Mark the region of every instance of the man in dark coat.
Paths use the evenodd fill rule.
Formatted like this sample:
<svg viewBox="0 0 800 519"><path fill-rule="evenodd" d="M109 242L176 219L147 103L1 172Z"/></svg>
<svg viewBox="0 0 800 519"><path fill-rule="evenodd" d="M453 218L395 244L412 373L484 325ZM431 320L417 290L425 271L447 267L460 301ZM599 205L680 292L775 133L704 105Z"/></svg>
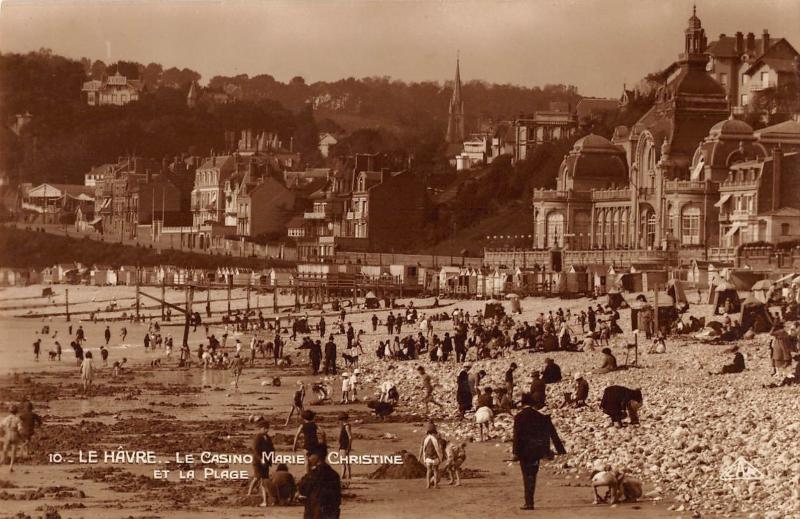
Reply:
<svg viewBox="0 0 800 519"><path fill-rule="evenodd" d="M331 466L326 463L327 450L325 445L321 445L309 454L308 460L311 470L300 481L298 486L300 494L306 497L304 519L336 519L340 518L341 494L341 480L339 475Z"/></svg>
<svg viewBox="0 0 800 519"><path fill-rule="evenodd" d="M469 364L465 364L457 377L457 400L461 417L463 418L465 412L472 408L472 401L473 397L469 382L469 377L468 373L471 367Z"/></svg>
<svg viewBox="0 0 800 519"><path fill-rule="evenodd" d="M641 406L643 399L641 389L632 389L622 386L614 386L607 387L604 391L601 403L601 407L604 413L611 418L613 426L622 427L622 421L626 414L629 415L631 424L635 425L639 423L638 416L638 410Z"/></svg>
<svg viewBox="0 0 800 519"><path fill-rule="evenodd" d="M336 345L333 338L333 335L330 335L328 341L325 345L325 357L324 362L325 370L325 374L336 374Z"/></svg>
<svg viewBox="0 0 800 519"><path fill-rule="evenodd" d="M522 396L522 410L514 417L513 450L514 459L519 461L523 478L525 504L521 509L526 510L533 510L535 489L539 467L539 463L542 458L552 458L553 454L550 449L551 440L558 454L565 454L566 452L549 416L540 413L533 408L534 400L533 395L527 393Z"/></svg>
<svg viewBox="0 0 800 519"><path fill-rule="evenodd" d="M309 350L310 361L313 375L318 375L322 357L322 348L320 339L315 341L310 341Z"/></svg>
<svg viewBox="0 0 800 519"><path fill-rule="evenodd" d="M589 327L590 331L593 332L596 330L596 316L594 311L590 305L588 308L587 315Z"/></svg>

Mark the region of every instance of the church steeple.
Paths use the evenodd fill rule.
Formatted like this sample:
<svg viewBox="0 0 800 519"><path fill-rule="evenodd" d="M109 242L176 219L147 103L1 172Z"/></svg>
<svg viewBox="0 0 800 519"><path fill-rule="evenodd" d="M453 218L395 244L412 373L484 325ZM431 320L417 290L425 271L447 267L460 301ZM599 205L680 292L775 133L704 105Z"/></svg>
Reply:
<svg viewBox="0 0 800 519"><path fill-rule="evenodd" d="M461 59L457 58L455 77L453 92L449 106L448 115L448 124L446 138L446 142L451 143L462 143L465 137L464 120L464 107L461 95L460 60Z"/></svg>

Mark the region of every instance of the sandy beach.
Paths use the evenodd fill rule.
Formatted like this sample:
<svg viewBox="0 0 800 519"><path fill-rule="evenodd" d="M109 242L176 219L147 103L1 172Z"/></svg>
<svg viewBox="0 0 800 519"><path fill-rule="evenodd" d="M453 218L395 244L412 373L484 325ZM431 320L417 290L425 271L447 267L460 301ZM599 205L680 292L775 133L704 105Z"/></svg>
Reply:
<svg viewBox="0 0 800 519"><path fill-rule="evenodd" d="M255 367L245 369L238 392L233 389L230 371L177 368L177 360L164 358L164 351L146 352L141 343L148 324L74 320L70 324L85 327L88 351L97 351L107 323L112 331L109 362L126 357L128 369L116 379L100 363L95 396L81 397L78 369L67 339L61 362L47 360L51 337L43 341L43 356L35 362L31 345L44 324L66 340L69 325L63 317L19 318L5 312L2 321L0 399L7 405L28 397L45 421L31 444L31 457L20 460L13 474L0 467L0 496L5 501L0 517L44 517L50 506L63 518L302 517L302 506L258 508L259 496L245 496L249 481L225 479L223 471L251 470L247 463L195 463L196 480L179 479L188 469L175 455L210 453L247 453L256 428L247 420L252 415L267 416L278 453L291 455L291 440L298 422L283 426L297 380L311 381L306 352L297 349L300 337L286 345L294 366L277 369L270 360L257 358ZM591 387L589 407L580 411L557 408L575 370L586 373L599 364L599 352L546 354L517 351L502 359L475 362L488 373L487 384L498 386L510 361L520 365L518 384L527 388L531 369L541 367L545 356L553 357L563 370L565 381L548 389L548 409L569 453L544 465L537 488L537 517L584 518L753 517L793 517L790 506L796 506L797 431L799 411L795 388L764 389L770 381L765 335L742 343L749 371L723 379L706 375L730 359L723 346L706 345L684 336L669 340L666 355L647 355L640 349L639 367L603 375L586 375ZM348 410L353 424L356 454L389 455L404 450L417 454L426 423L415 366L425 364L437 384L435 394L446 408L431 414L447 439L468 441L463 485L426 491L423 479L375 480L367 477L378 465L354 465L354 479L344 491L342 517L418 517L435 511L438 517L462 517L469 514L524 516L519 466L510 463L509 431L498 425L485 443L475 442L477 430L471 420L460 421L454 416L456 363L431 363L427 360L383 363L375 358L377 342L386 338L385 326L372 333L368 321L374 313L383 321L388 310L349 313L354 328L366 330L360 396L368 399L382 380L394 379L402 396L400 406L384 423L378 420L363 403L312 405L329 437L337 435L337 413ZM593 505L589 478L592 467L605 462L623 468L643 480L645 496L636 503ZM643 388L642 428L606 429L606 417L596 408L603 388L611 383ZM717 481L730 456L744 456L771 481L740 488ZM532 322L539 313L560 307L574 312L598 301L524 298L517 320ZM90 307L94 300L130 297L130 287L70 287L70 298ZM153 451L157 463L103 462L106 452L119 451ZM41 286L3 291L1 306L30 302ZM629 311L621 310L624 337L617 337L612 348L622 363L625 343L631 341ZM460 308L472 313L483 307L483 301L442 301L442 312ZM192 353L206 337L202 326L188 336ZM179 344L183 328L177 324L161 328ZM710 317L710 305L691 308L691 315ZM228 338L228 352L235 337L248 345L250 336L236 332ZM451 331L450 321L435 322L436 333ZM305 467L291 464L290 471L299 479ZM219 337L225 330L218 324L209 329ZM331 380L338 403L339 377ZM124 324L129 333L121 343L119 333ZM156 357L163 359L161 368L149 366ZM177 291L169 299L180 303L183 294ZM90 451L95 451L99 462L89 463ZM340 355L345 337L336 335ZM163 480L153 471L170 470ZM274 376L282 378L279 388L271 384ZM308 311L313 325L319 312ZM56 299L64 288L56 285ZM432 301L416 300L417 307ZM329 329L336 316L328 315Z"/></svg>

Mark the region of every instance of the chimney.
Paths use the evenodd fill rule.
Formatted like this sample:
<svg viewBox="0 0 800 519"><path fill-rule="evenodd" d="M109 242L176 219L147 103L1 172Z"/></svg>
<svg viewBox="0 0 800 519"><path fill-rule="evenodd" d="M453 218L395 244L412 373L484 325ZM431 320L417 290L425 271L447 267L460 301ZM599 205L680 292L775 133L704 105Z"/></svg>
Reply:
<svg viewBox="0 0 800 519"><path fill-rule="evenodd" d="M751 53L755 51L755 38L754 33L751 32L747 34L746 45L746 50Z"/></svg>
<svg viewBox="0 0 800 519"><path fill-rule="evenodd" d="M769 33L767 29L764 29L763 32L762 38L763 42L762 53L766 52L769 47L770 43L770 37Z"/></svg>
<svg viewBox="0 0 800 519"><path fill-rule="evenodd" d="M743 33L740 31L736 33L736 37L735 50L737 54L737 55L741 55L744 51L744 38Z"/></svg>
<svg viewBox="0 0 800 519"><path fill-rule="evenodd" d="M783 156L781 146L779 145L773 148L773 158L772 193L772 211L777 210L780 206L781 178L782 160Z"/></svg>

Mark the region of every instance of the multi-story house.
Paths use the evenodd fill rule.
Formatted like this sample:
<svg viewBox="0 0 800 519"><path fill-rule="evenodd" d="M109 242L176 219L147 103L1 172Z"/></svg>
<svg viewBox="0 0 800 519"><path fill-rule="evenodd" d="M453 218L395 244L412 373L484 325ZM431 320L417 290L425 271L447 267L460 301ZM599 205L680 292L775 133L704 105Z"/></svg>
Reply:
<svg viewBox="0 0 800 519"><path fill-rule="evenodd" d="M568 111L541 111L525 116L521 116L513 121L511 134L507 140L512 144L514 161L525 160L534 148L540 144L557 140L570 138L576 130L577 123L574 115Z"/></svg>
<svg viewBox="0 0 800 519"><path fill-rule="evenodd" d="M723 247L735 247L742 244L762 241L774 243L800 239L800 199L797 195L800 191L800 152L784 153L781 147L774 147L770 156L733 165L724 181L720 183L719 217L720 233Z"/></svg>
<svg viewBox="0 0 800 519"><path fill-rule="evenodd" d="M114 105L121 106L133 101L137 101L144 84L139 80L131 80L117 72L117 73L101 80L91 80L83 83L82 92L85 93L87 104L91 106Z"/></svg>
<svg viewBox="0 0 800 519"><path fill-rule="evenodd" d="M169 225L182 221L186 214L180 187L169 177L169 171L165 166L159 167L158 162L136 158L121 158L116 164L100 166L105 169L101 178L96 179L95 188L95 214L102 219L102 231L118 234L123 238L137 238L139 225L151 225L154 220Z"/></svg>
<svg viewBox="0 0 800 519"><path fill-rule="evenodd" d="M235 169L235 158L231 155L224 155L218 156L214 155L203 162L196 170L194 186L191 197L191 204L193 219L193 225L197 227L209 223L224 224L225 207L224 190L225 184Z"/></svg>
<svg viewBox="0 0 800 519"><path fill-rule="evenodd" d="M786 113L787 107L776 107L763 104L764 94L796 82L798 73L796 61L798 53L786 39L772 37L766 29L759 39L751 32L745 36L741 31L732 36L722 34L708 45L706 53L710 58L707 65L708 72L722 85L735 112L742 113L748 110L764 111L775 109Z"/></svg>

